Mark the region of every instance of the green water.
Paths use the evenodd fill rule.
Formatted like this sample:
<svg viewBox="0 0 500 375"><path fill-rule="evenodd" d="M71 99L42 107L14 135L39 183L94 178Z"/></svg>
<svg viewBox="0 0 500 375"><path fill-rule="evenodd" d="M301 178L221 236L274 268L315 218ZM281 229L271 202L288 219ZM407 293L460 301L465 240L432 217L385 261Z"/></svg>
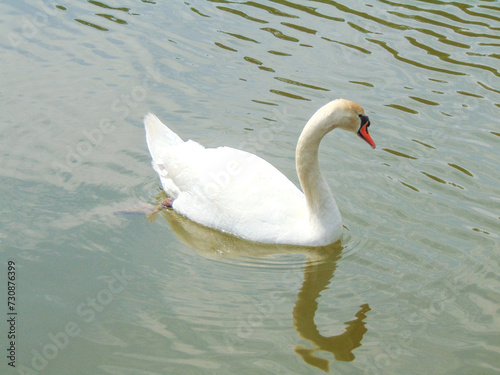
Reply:
<svg viewBox="0 0 500 375"><path fill-rule="evenodd" d="M496 0L449 2L436 0L341 2L327 0L209 1L28 1L3 2L0 17L1 208L0 249L1 374L323 374L500 374L500 126L500 3ZM345 132L334 132L324 139L320 151L321 166L343 214L345 229L341 243L318 250L251 244L198 226L169 211L148 219L144 215L117 213L162 200L158 178L151 167L141 122L144 114L151 110L185 139L192 138L207 146L227 145L251 151L271 162L297 183L293 149L303 125L317 108L338 96L354 100L366 109L377 150ZM14 300L9 300L8 262L15 264ZM9 365L10 334L14 334L14 368Z"/></svg>

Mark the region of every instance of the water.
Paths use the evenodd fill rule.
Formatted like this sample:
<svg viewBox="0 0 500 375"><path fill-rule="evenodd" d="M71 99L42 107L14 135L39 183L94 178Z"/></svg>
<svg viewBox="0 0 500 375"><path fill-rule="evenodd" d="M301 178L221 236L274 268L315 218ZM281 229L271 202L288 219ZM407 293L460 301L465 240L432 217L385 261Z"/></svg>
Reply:
<svg viewBox="0 0 500 375"><path fill-rule="evenodd" d="M348 2L291 0L158 2L152 1L4 2L0 19L2 146L1 221L2 347L8 350L7 269L9 260L16 264L15 370L4 355L0 361L2 373L79 374L307 374L328 372L338 374L498 374L500 370L500 239L499 109L500 5L497 1L386 1ZM375 151L351 135L336 131L324 140L320 151L321 166L337 198L346 228L341 243L317 250L252 244L202 228L169 211L148 219L142 214L114 214L162 200L159 182L150 165L141 119L150 110L185 138L192 138L207 146L227 145L252 151L270 161L297 183L292 152L303 124L316 109L337 96L356 100L371 118L371 134L378 146Z"/></svg>

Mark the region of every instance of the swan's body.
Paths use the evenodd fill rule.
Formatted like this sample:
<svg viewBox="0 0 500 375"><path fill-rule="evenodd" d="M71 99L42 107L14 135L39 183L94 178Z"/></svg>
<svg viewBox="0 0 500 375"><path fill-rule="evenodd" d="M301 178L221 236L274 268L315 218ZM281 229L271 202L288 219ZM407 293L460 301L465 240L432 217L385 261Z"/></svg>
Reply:
<svg viewBox="0 0 500 375"><path fill-rule="evenodd" d="M153 161L153 167L159 175L164 190L171 199L171 205L175 211L198 223L250 240L260 242L312 246L320 246L332 243L340 238L342 230L342 219L334 198L319 169L318 156L319 143L325 134L337 127L356 132L374 147L373 142L367 132L368 120L360 106L347 100L340 99L329 103L318 110L307 123L298 141L296 152L296 167L304 194L287 178L271 164L253 154L229 147L205 148L192 140L184 141L151 114L145 116L146 139Z"/></svg>

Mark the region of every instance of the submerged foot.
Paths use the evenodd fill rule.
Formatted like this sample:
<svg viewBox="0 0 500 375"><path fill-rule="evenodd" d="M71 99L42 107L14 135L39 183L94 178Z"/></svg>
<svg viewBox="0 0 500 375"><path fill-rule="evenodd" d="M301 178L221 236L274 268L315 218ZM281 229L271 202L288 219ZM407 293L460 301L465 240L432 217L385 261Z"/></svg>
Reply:
<svg viewBox="0 0 500 375"><path fill-rule="evenodd" d="M165 208L172 208L174 198L166 198L161 204L154 207L151 211L147 213L148 220L152 221L153 220L154 221L157 213Z"/></svg>
<svg viewBox="0 0 500 375"><path fill-rule="evenodd" d="M174 200L174 198L168 198L164 200L161 205L163 207L172 208Z"/></svg>
<svg viewBox="0 0 500 375"><path fill-rule="evenodd" d="M151 217L157 213L165 208L172 208L174 198L166 198L161 204L156 206L149 212L147 214L148 217Z"/></svg>
<svg viewBox="0 0 500 375"><path fill-rule="evenodd" d="M146 203L141 203L127 209L118 210L113 212L115 215L136 214L145 214L148 218L148 220L155 220L155 215L166 208L172 208L173 203L175 198L166 198L161 204L154 206L150 204Z"/></svg>

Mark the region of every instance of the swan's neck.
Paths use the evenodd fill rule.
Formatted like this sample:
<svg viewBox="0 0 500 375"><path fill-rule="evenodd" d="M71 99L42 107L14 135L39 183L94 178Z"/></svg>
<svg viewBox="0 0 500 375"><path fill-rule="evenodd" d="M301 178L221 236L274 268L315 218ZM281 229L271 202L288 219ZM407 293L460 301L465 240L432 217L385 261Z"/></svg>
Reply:
<svg viewBox="0 0 500 375"><path fill-rule="evenodd" d="M340 214L335 200L327 183L320 170L318 158L318 153L319 145L321 140L328 131L321 131L322 127L317 126L317 120L314 115L306 125L299 138L296 150L296 167L298 176L305 196L309 217L310 224L320 227L317 229L329 230L333 227L337 227L341 226Z"/></svg>

